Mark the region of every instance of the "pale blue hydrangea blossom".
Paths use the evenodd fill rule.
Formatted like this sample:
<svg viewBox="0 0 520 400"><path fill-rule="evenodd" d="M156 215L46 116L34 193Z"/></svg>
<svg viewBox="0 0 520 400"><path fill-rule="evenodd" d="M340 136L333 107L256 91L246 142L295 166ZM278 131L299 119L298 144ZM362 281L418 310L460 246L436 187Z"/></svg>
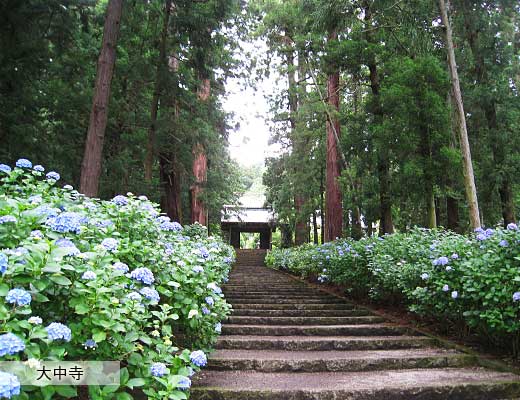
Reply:
<svg viewBox="0 0 520 400"><path fill-rule="evenodd" d="M191 362L195 365L199 367L204 367L207 363L207 358L204 352L200 350L198 350L191 353L190 358Z"/></svg>
<svg viewBox="0 0 520 400"><path fill-rule="evenodd" d="M17 376L6 372L0 371L0 398L4 398L9 399L13 396L19 395L21 388L20 382Z"/></svg>
<svg viewBox="0 0 520 400"><path fill-rule="evenodd" d="M53 322L45 328L47 332L49 340L64 340L68 342L72 339L71 338L72 334L70 328L63 324L57 322Z"/></svg>
<svg viewBox="0 0 520 400"><path fill-rule="evenodd" d="M168 372L166 365L163 363L158 362L151 365L150 369L151 375L157 377L161 377L167 374Z"/></svg>
<svg viewBox="0 0 520 400"><path fill-rule="evenodd" d="M32 299L30 293L23 289L17 288L16 288L9 291L6 296L5 299L7 303L16 305L17 306L23 306L28 305L30 304Z"/></svg>
<svg viewBox="0 0 520 400"><path fill-rule="evenodd" d="M145 267L141 267L143 268L138 268L134 270L130 273L130 277L135 280L143 282L144 284L151 285L155 280L154 276L151 270Z"/></svg>
<svg viewBox="0 0 520 400"><path fill-rule="evenodd" d="M11 333L8 333L0 335L0 357L8 355L13 355L17 353L25 350L25 345L24 341L17 336Z"/></svg>

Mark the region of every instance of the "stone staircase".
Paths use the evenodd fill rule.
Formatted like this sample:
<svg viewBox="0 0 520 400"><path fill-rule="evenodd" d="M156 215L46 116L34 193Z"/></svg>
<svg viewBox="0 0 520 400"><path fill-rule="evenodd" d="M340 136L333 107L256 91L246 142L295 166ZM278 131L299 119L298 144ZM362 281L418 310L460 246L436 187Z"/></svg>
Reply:
<svg viewBox="0 0 520 400"><path fill-rule="evenodd" d="M191 399L202 400L367 400L371 399L400 400L412 399L429 400L461 399L475 400L520 399L520 376L479 367L475 356L441 347L432 338L420 335L408 327L393 324L378 316L345 300L314 288L287 275L258 265L246 265L238 263L223 290L234 311L222 328L222 335L217 344L217 351L211 355L208 368L199 373L194 381Z"/></svg>
<svg viewBox="0 0 520 400"><path fill-rule="evenodd" d="M264 262L267 250L257 249L238 249L236 252L236 265L256 267L257 266L265 266Z"/></svg>

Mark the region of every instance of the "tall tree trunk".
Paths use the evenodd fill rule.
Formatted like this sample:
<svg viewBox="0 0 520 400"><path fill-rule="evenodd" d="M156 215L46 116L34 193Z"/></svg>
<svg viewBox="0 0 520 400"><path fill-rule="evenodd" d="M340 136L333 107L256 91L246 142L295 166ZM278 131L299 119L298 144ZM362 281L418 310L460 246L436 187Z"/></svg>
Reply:
<svg viewBox="0 0 520 400"><path fill-rule="evenodd" d="M342 237L343 214L342 209L342 197L339 184L340 170L338 151L340 132L340 125L338 117L339 109L339 92L340 74L338 68L334 67L335 71L329 73L327 84L328 104L332 110L331 117L327 118L327 142L326 165L326 194L325 199L326 203L325 228L325 241L331 241L336 239ZM329 36L330 41L337 39L337 34L334 30Z"/></svg>
<svg viewBox="0 0 520 400"><path fill-rule="evenodd" d="M356 205L355 204L352 210L352 221L351 236L353 239L358 240L362 238L363 234L361 220L361 215L360 208Z"/></svg>
<svg viewBox="0 0 520 400"><path fill-rule="evenodd" d="M324 194L325 190L324 185L324 167L320 168L320 211L321 227L320 231L321 235L321 244L325 243L325 205Z"/></svg>
<svg viewBox="0 0 520 400"><path fill-rule="evenodd" d="M174 154L161 152L159 156L160 178L164 193L162 208L170 218L174 221L182 222L181 186L181 175L178 167L178 163Z"/></svg>
<svg viewBox="0 0 520 400"><path fill-rule="evenodd" d="M317 216L316 211L313 211L312 215L313 231L313 240L314 244L319 244L318 227L317 220Z"/></svg>
<svg viewBox="0 0 520 400"><path fill-rule="evenodd" d="M115 64L117 43L122 12L123 0L109 0L106 12L101 51L98 60L96 79L94 94L81 170L80 185L80 191L87 196L93 197L97 196L99 188L99 181L101 173L103 148L105 132L108 116L108 109L110 94L111 83Z"/></svg>
<svg viewBox="0 0 520 400"><path fill-rule="evenodd" d="M207 180L207 156L204 147L201 143L197 143L193 148L193 173L195 180L194 184L191 188L191 223L199 222L202 225L207 226L207 210L201 198L204 186ZM198 92L198 97L201 102L205 103L209 100L210 94L210 81L208 78L204 78L201 83L201 86Z"/></svg>
<svg viewBox="0 0 520 400"><path fill-rule="evenodd" d="M376 138L377 164L377 169L379 188L380 214L379 235L390 234L394 232L394 227L392 213L392 201L390 185L390 162L386 143L381 143ZM383 111L380 102L380 80L375 57L372 53L369 57L367 64L369 68L369 76L371 89L373 97L373 107L372 111L375 124L381 124L383 119ZM367 26L371 25L372 13L369 1L364 1L365 21ZM367 30L366 35L367 42L373 44L375 42L371 30Z"/></svg>
<svg viewBox="0 0 520 400"><path fill-rule="evenodd" d="M301 151L302 145L302 139L298 137L297 124L298 102L298 88L296 80L294 52L292 48L292 44L291 39L287 39L287 46L291 48L285 53L287 65L288 90L289 104L289 119L291 127L291 132L289 136L292 144L294 156L300 160L303 155ZM303 211L306 200L300 190L296 176L298 171L294 170L295 182L294 204L295 210L295 245L300 245L307 242L309 234L307 216L303 214Z"/></svg>
<svg viewBox="0 0 520 400"><path fill-rule="evenodd" d="M472 229L478 229L481 225L476 187L474 177L473 167L467 129L466 120L460 86L455 56L451 27L447 12L445 0L439 0L439 5L441 13L441 18L445 28L447 52L448 52L448 60L453 91L458 119L457 117L461 149L463 157L463 168L467 202L469 207L470 221Z"/></svg>
<svg viewBox="0 0 520 400"><path fill-rule="evenodd" d="M427 126L422 126L421 133L420 151L423 163L424 198L426 207L425 226L431 229L436 228L437 224L434 189L434 182L431 164L431 150L430 135Z"/></svg>
<svg viewBox="0 0 520 400"><path fill-rule="evenodd" d="M159 106L160 94L162 89L163 75L167 67L166 52L166 45L168 34L168 30L171 8L171 0L166 0L165 5L165 10L161 35L159 46L159 57L157 63L155 84L150 113L150 124L148 132L144 169L145 180L147 183L151 183L153 176L153 167L155 156L154 152L155 144L157 119Z"/></svg>

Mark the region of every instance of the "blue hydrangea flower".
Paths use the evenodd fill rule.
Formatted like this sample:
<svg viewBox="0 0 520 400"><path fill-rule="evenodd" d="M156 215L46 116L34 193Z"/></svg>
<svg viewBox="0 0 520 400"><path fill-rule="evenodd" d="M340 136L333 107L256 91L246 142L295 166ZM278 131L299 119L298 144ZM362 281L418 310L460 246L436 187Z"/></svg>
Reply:
<svg viewBox="0 0 520 400"><path fill-rule="evenodd" d="M57 181L61 179L60 174L54 171L51 171L46 174L46 179L51 180Z"/></svg>
<svg viewBox="0 0 520 400"><path fill-rule="evenodd" d="M214 304L214 300L211 296L207 296L205 299L205 301L209 306L213 306Z"/></svg>
<svg viewBox="0 0 520 400"><path fill-rule="evenodd" d="M190 358L191 362L195 365L199 367L204 367L207 363L207 358L204 352L200 350L198 350L191 353Z"/></svg>
<svg viewBox="0 0 520 400"><path fill-rule="evenodd" d="M216 285L216 283L212 282L207 285L207 288L211 290L216 294L221 294L222 292L221 288Z"/></svg>
<svg viewBox="0 0 520 400"><path fill-rule="evenodd" d="M0 164L0 171L6 173L10 173L12 170L10 166L5 164Z"/></svg>
<svg viewBox="0 0 520 400"><path fill-rule="evenodd" d="M443 256L433 261L433 265L440 265L444 266L444 265L448 264L449 260L447 257Z"/></svg>
<svg viewBox="0 0 520 400"><path fill-rule="evenodd" d="M139 302L142 300L142 296L137 292L132 292L128 294L127 297L129 300Z"/></svg>
<svg viewBox="0 0 520 400"><path fill-rule="evenodd" d="M49 339L54 341L55 340L64 340L68 342L71 340L71 330L65 325L57 322L53 322L45 328L47 332L48 336Z"/></svg>
<svg viewBox="0 0 520 400"><path fill-rule="evenodd" d="M17 336L11 333L8 333L0 335L0 357L8 355L13 355L17 353L25 350L25 345L24 341Z"/></svg>
<svg viewBox="0 0 520 400"><path fill-rule="evenodd" d="M41 195L33 195L28 198L28 202L31 204L38 204L42 202L43 200Z"/></svg>
<svg viewBox="0 0 520 400"><path fill-rule="evenodd" d="M45 170L45 168L41 165L36 165L33 167L33 171L34 170L38 172L44 172Z"/></svg>
<svg viewBox="0 0 520 400"><path fill-rule="evenodd" d="M163 224L164 223L169 222L171 221L170 217L166 216L158 216L156 219L156 220L159 224Z"/></svg>
<svg viewBox="0 0 520 400"><path fill-rule="evenodd" d="M75 256L80 254L81 252L71 240L65 238L61 238L61 239L56 240L55 245L61 248L63 248L67 250L67 255L70 256Z"/></svg>
<svg viewBox="0 0 520 400"><path fill-rule="evenodd" d="M487 235L486 237L485 233L479 233L476 237L477 240L482 241L486 240L487 239Z"/></svg>
<svg viewBox="0 0 520 400"><path fill-rule="evenodd" d="M507 226L507 229L510 230L518 230L518 228L517 224L513 223L509 223Z"/></svg>
<svg viewBox="0 0 520 400"><path fill-rule="evenodd" d="M71 191L72 189L73 191L73 186L72 186L68 184L66 185L65 186L64 184L63 189Z"/></svg>
<svg viewBox="0 0 520 400"><path fill-rule="evenodd" d="M75 212L65 212L54 217L50 218L47 223L53 231L64 233L80 233L81 228L82 224L87 222L86 218L80 214Z"/></svg>
<svg viewBox="0 0 520 400"><path fill-rule="evenodd" d="M0 272L2 275L6 272L8 264L8 256L2 252L0 252Z"/></svg>
<svg viewBox="0 0 520 400"><path fill-rule="evenodd" d="M110 226L114 224L114 222L110 220L100 220L102 221L97 221L95 224L96 227L98 227L102 228Z"/></svg>
<svg viewBox="0 0 520 400"><path fill-rule="evenodd" d="M222 326L220 322L216 324L215 327L215 332L219 333L220 334L222 330Z"/></svg>
<svg viewBox="0 0 520 400"><path fill-rule="evenodd" d="M458 291L452 291L451 296L453 299L457 299L458 297Z"/></svg>
<svg viewBox="0 0 520 400"><path fill-rule="evenodd" d="M160 228L165 231L180 231L182 230L182 226L177 222L163 222L162 224L161 222Z"/></svg>
<svg viewBox="0 0 520 400"><path fill-rule="evenodd" d="M520 292L515 292L513 295L513 301L515 302L520 301Z"/></svg>
<svg viewBox="0 0 520 400"><path fill-rule="evenodd" d="M26 159L22 158L18 160L17 159L15 166L21 168L32 168L32 162Z"/></svg>
<svg viewBox="0 0 520 400"><path fill-rule="evenodd" d="M201 309L202 313L205 315L211 314L210 313L211 311L206 307L204 305Z"/></svg>
<svg viewBox="0 0 520 400"><path fill-rule="evenodd" d="M49 218L57 217L58 213L58 210L47 205L40 205L33 210L34 213L39 216L45 216Z"/></svg>
<svg viewBox="0 0 520 400"><path fill-rule="evenodd" d="M204 271L204 268L201 266L194 266L192 269L193 272L196 273L200 273Z"/></svg>
<svg viewBox="0 0 520 400"><path fill-rule="evenodd" d="M92 271L87 271L83 273L82 278L82 279L87 280L95 280L97 277L96 273Z"/></svg>
<svg viewBox="0 0 520 400"><path fill-rule="evenodd" d="M124 206L128 204L128 199L126 196L120 195L116 195L112 200L112 202L119 206Z"/></svg>
<svg viewBox="0 0 520 400"><path fill-rule="evenodd" d="M425 273L421 274L421 278L424 280L427 280L429 278L429 274Z"/></svg>
<svg viewBox="0 0 520 400"><path fill-rule="evenodd" d="M17 376L6 372L0 371L0 398L12 399L12 397L20 394L21 387L20 382Z"/></svg>
<svg viewBox="0 0 520 400"><path fill-rule="evenodd" d="M43 321L41 317L37 316L31 316L28 320L29 323L35 325L39 325L43 323Z"/></svg>
<svg viewBox="0 0 520 400"><path fill-rule="evenodd" d="M458 259L459 257L459 255L457 253L453 253L451 257L453 259Z"/></svg>
<svg viewBox="0 0 520 400"><path fill-rule="evenodd" d="M451 266L446 266L445 270L449 272L450 271L453 269Z"/></svg>
<svg viewBox="0 0 520 400"><path fill-rule="evenodd" d="M17 221L16 217L9 215L5 215L0 217L0 224L9 223L16 223Z"/></svg>
<svg viewBox="0 0 520 400"><path fill-rule="evenodd" d="M87 339L84 344L84 348L87 349L92 349L96 348L97 344L93 339Z"/></svg>
<svg viewBox="0 0 520 400"><path fill-rule="evenodd" d="M445 284L442 289L442 291L447 292L450 290L449 285Z"/></svg>
<svg viewBox="0 0 520 400"><path fill-rule="evenodd" d="M121 272L126 273L129 271L129 268L127 264L120 262L115 262L112 267L116 270Z"/></svg>
<svg viewBox="0 0 520 400"><path fill-rule="evenodd" d="M205 258L205 259L209 257L210 253L208 251L205 247L201 247L199 250L199 255L200 253L201 257Z"/></svg>
<svg viewBox="0 0 520 400"><path fill-rule="evenodd" d="M148 300L152 302L158 302L160 301L160 297L158 292L154 289L149 287L144 287L138 292L141 294Z"/></svg>
<svg viewBox="0 0 520 400"><path fill-rule="evenodd" d="M168 372L166 365L163 363L158 362L151 365L150 369L151 375L157 377L161 377L167 374Z"/></svg>
<svg viewBox="0 0 520 400"><path fill-rule="evenodd" d="M130 273L130 277L135 280L143 282L144 284L151 285L155 280L154 276L151 270L145 267L141 267L143 268L138 268L134 270Z"/></svg>
<svg viewBox="0 0 520 400"><path fill-rule="evenodd" d="M223 262L228 264L232 263L232 258L230 257L225 257L223 260Z"/></svg>
<svg viewBox="0 0 520 400"><path fill-rule="evenodd" d="M509 243L508 244L507 240L501 240L499 243L500 246L503 247L508 247Z"/></svg>
<svg viewBox="0 0 520 400"><path fill-rule="evenodd" d="M11 304L15 304L17 306L24 306L30 304L32 299L30 293L23 289L16 288L11 290L7 293L7 294L5 299L7 303Z"/></svg>
<svg viewBox="0 0 520 400"><path fill-rule="evenodd" d="M119 244L118 240L117 240L113 238L107 238L103 240L101 244L105 249L109 251L113 251L117 250Z"/></svg>
<svg viewBox="0 0 520 400"><path fill-rule="evenodd" d="M177 385L177 388L181 390L188 390L191 386L191 382L190 378L186 377L181 377Z"/></svg>

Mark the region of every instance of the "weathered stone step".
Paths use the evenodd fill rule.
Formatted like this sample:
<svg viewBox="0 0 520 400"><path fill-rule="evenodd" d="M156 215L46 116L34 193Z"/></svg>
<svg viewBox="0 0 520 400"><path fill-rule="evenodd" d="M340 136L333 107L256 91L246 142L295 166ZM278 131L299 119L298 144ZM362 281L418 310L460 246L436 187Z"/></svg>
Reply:
<svg viewBox="0 0 520 400"><path fill-rule="evenodd" d="M325 303L304 304L300 302L301 303L259 303L252 302L248 303L236 303L232 304L233 309L248 309L252 310L256 309L293 310L348 310L356 308L354 305L346 303L333 303L329 304Z"/></svg>
<svg viewBox="0 0 520 400"><path fill-rule="evenodd" d="M286 294L290 293L299 294L306 294L323 295L323 293L318 292L314 290L302 288L296 288L284 289L272 288L259 290L259 289L254 290L248 289L243 289L235 288L231 289L227 288L223 288L225 295L244 294L260 295L281 294Z"/></svg>
<svg viewBox="0 0 520 400"><path fill-rule="evenodd" d="M424 336L315 336L268 336L250 335L246 336L242 335L221 335L218 340L216 346L217 349L271 350L308 351L351 350L380 350L422 348L433 346L437 344L434 339Z"/></svg>
<svg viewBox="0 0 520 400"><path fill-rule="evenodd" d="M376 316L358 316L336 317L271 317L249 316L237 316L233 315L228 318L226 322L232 324L249 325L336 325L359 324L363 324L380 323L385 321L384 318Z"/></svg>
<svg viewBox="0 0 520 400"><path fill-rule="evenodd" d="M343 372L427 368L465 367L475 365L475 357L450 350L442 349L425 348L424 349L390 350L358 351L304 351L246 350L219 350L210 357L209 367L213 370L235 370L239 371L252 370L260 372Z"/></svg>
<svg viewBox="0 0 520 400"><path fill-rule="evenodd" d="M295 291L290 292L280 291L274 291L262 293L253 292L247 291L237 292L233 292L224 291L226 297L231 298L248 298L246 297L254 298L284 298L288 297L299 298L316 298L337 299L341 299L333 295L307 291L309 292ZM340 300L345 301L344 298Z"/></svg>
<svg viewBox="0 0 520 400"><path fill-rule="evenodd" d="M230 299L229 302L234 305L236 304L251 303L265 303L277 301L287 304L291 303L298 304L305 302L306 305L313 304L343 304L347 301L337 298L328 298L324 297L314 298L291 298L277 297L271 296L273 297L258 297L236 298Z"/></svg>
<svg viewBox="0 0 520 400"><path fill-rule="evenodd" d="M226 335L254 335L277 336L299 335L310 336L308 335L329 336L385 336L411 334L411 330L405 327L385 324L357 325L320 325L298 326L294 325L278 326L248 325L228 324L224 324L222 328L222 333Z"/></svg>
<svg viewBox="0 0 520 400"><path fill-rule="evenodd" d="M195 377L190 399L195 400L209 399L214 400L340 400L370 400L374 399L397 400L421 399L426 400L477 400L510 399L520 396L520 381L517 375L480 369L462 368L446 368L444 369L416 369L389 371L309 373L265 373L250 371L204 371Z"/></svg>
<svg viewBox="0 0 520 400"><path fill-rule="evenodd" d="M367 316L372 314L369 311L360 309L358 310L304 310L306 309L298 310L269 310L247 309L234 309L232 315L233 316L245 316L268 317L340 317Z"/></svg>

